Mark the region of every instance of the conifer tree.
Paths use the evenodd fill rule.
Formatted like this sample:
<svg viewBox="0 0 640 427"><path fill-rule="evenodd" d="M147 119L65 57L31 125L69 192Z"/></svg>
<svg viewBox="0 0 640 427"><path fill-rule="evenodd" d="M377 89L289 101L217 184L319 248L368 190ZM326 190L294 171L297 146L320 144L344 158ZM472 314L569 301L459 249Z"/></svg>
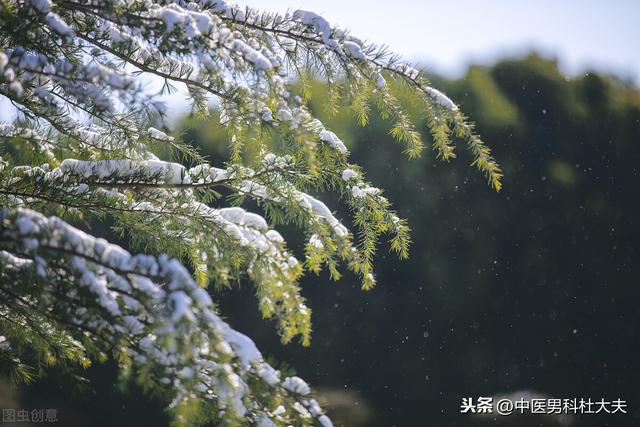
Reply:
<svg viewBox="0 0 640 427"><path fill-rule="evenodd" d="M418 128L426 123L439 159L455 158L453 139L467 144L476 165L496 190L500 190L500 169L455 104L398 56L334 27L316 13L299 10L282 15L229 6L222 0L0 0L0 96L17 118L0 125L0 357L2 370L16 381L28 381L52 366L77 374L93 361L116 359L123 380L132 380L169 401L176 425L191 425L211 421L221 425L332 425L305 382L296 376L285 377L264 361L253 342L220 318L215 303L215 290L244 280L253 283L260 313L274 322L284 344L295 339L309 346L312 317L298 286L302 272L327 270L337 280L345 267L357 274L366 290L376 284L372 263L378 241L385 235L401 258L407 257L410 242L408 224L397 216L382 191L367 182L364 171L350 161L347 146L306 107L311 79L325 79L327 111L349 108L362 126L376 110L392 123L390 131L411 158L420 155L424 145ZM206 118L212 105L227 133L229 158L225 164L210 164L196 149L159 129L169 108L144 86L150 81L144 75L163 80L163 91L180 90L188 94L192 114ZM82 230L97 222L108 224L138 255ZM295 255L275 228L293 224L306 241L305 250ZM352 211L351 230L319 199L329 194ZM405 113L399 94L411 92L425 115L417 120Z"/></svg>

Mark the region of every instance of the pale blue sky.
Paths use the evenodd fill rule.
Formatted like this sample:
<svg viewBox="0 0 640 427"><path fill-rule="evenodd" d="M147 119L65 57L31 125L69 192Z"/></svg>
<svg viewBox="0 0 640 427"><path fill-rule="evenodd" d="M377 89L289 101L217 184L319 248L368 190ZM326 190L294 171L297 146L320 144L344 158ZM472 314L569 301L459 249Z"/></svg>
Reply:
<svg viewBox="0 0 640 427"><path fill-rule="evenodd" d="M528 0L466 0L399 0L383 1L345 0L239 0L239 4L282 12L287 10L300 8L320 13L334 25L350 28L355 36L388 45L393 50L410 59L451 75L459 75L469 62L487 63L506 54L513 55L533 48L558 57L563 69L571 73L580 73L590 66L600 70L615 72L623 77L633 78L637 84L640 79L640 0Z"/></svg>
<svg viewBox="0 0 640 427"><path fill-rule="evenodd" d="M517 55L534 49L558 59L563 70L571 74L583 73L590 67L600 71L611 72L640 84L640 0L476 0L392 0L388 1L340 0L236 0L239 4L279 12L301 8L320 13L334 25L350 29L355 36L388 46L393 51L432 70L453 77L460 77L469 63L490 63L501 57ZM13 109L0 96L0 122L14 117ZM185 105L182 95L175 95L176 110L182 111Z"/></svg>

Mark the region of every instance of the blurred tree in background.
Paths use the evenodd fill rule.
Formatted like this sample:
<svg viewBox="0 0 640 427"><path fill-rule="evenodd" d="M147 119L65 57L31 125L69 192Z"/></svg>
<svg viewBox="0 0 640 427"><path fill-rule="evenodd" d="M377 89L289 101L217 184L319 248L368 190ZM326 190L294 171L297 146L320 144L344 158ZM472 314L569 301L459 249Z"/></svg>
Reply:
<svg viewBox="0 0 640 427"><path fill-rule="evenodd" d="M626 399L629 403L628 415L595 415L543 425L620 426L640 424L640 376L636 367L640 349L635 328L640 322L638 243L640 237L638 175L640 160L640 91L630 83L594 72L570 79L562 74L555 62L532 54L524 59L502 61L491 67L471 67L463 79L451 81L432 76L432 81L459 102L462 110L477 121L477 130L491 145L504 170L506 186L499 195L488 190L482 177L467 168L471 158L445 165L428 156L407 163L388 134L389 124L376 119L365 128L356 127L349 111L333 117L319 107L324 88L318 83L313 89L312 108L344 140L356 161L369 171L370 181L384 187L413 230L412 257L403 263L381 252L376 266L379 286L362 299L358 280L348 277L336 284L321 286L329 277L305 277L302 291L320 315L314 318L314 343L310 348L282 347L270 324L260 321L247 297L255 291L250 286L227 294L222 302L223 312L237 327L255 338L263 353L288 362L325 394L337 426L483 425L460 411L461 398L525 390L559 398ZM95 391L76 400L53 393L61 387L57 375L22 390L22 406L55 406L77 415L78 425L136 425L166 422L160 404L143 399L136 390L117 397L111 390L111 366L91 367ZM224 158L223 131L214 123L192 125L189 121L183 126L187 137L214 161ZM504 417L505 425L526 425L515 418ZM304 243L291 241L293 249Z"/></svg>

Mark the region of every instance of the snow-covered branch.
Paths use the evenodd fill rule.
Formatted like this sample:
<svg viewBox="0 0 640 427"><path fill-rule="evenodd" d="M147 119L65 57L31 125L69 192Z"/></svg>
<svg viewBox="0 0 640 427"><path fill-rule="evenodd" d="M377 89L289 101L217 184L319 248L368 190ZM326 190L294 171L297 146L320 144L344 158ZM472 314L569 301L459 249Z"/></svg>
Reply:
<svg viewBox="0 0 640 427"><path fill-rule="evenodd" d="M188 406L191 401L210 401L218 407L222 418L278 419L278 407L265 406L274 392L279 394L283 405L305 409L296 411L301 423L308 423L314 417L326 423L323 413L315 401L308 397L309 387L297 377L280 378L280 373L266 363L251 340L233 329L216 315L209 294L195 283L190 273L177 261L164 256L132 255L121 248L76 229L56 217L47 217L30 210L3 210L0 214L0 231L3 262L0 267L1 277L11 277L18 270L21 276L30 275L37 282L27 289L16 284L5 283L0 291L28 310L40 308L30 303L52 295L65 295L67 300L61 300L41 312L54 328L66 334L69 340L77 340L77 348L84 352L90 352L83 341L88 340L99 349L110 343L116 344L119 357L128 359L133 369L150 371L149 381L157 387L166 387L172 390L173 406Z"/></svg>
<svg viewBox="0 0 640 427"><path fill-rule="evenodd" d="M0 124L0 296L0 349L13 356L4 358L24 379L30 375L29 364L39 366L54 353L58 364L85 367L91 360L114 356L125 374L133 374L145 387L166 388L178 424L191 425L196 416L224 423L253 423L261 426L332 425L300 378L282 378L264 361L250 339L233 330L212 308L216 288L249 280L255 287L261 315L274 319L284 343L299 337L304 346L310 343L311 316L298 282L305 270L318 273L325 267L336 280L344 267L358 275L365 290L375 286L373 260L381 235L389 234L391 250L406 258L410 241L406 222L395 213L382 190L367 182L365 171L349 160L348 142L316 117L308 105L311 78L326 80L324 99L330 112L349 107L363 126L374 109L391 122L390 133L403 144L409 157L420 155L424 147L420 126L405 110L407 87L423 110L439 158L455 158L454 139L466 142L477 166L499 190L501 173L491 154L450 98L432 86L417 69L390 52L334 27L321 15L301 9L281 15L229 5L223 0L0 0L0 97L19 113L16 121ZM228 158L221 164L212 164L193 146L165 127L167 107L159 95L179 91L188 96L193 117L208 117L226 130ZM149 255L135 255L72 227L69 222L85 224L108 219L112 231ZM294 254L279 231L291 224L305 240L304 250ZM343 203L352 217L343 221L335 204ZM150 90L148 82L163 83L159 94Z"/></svg>

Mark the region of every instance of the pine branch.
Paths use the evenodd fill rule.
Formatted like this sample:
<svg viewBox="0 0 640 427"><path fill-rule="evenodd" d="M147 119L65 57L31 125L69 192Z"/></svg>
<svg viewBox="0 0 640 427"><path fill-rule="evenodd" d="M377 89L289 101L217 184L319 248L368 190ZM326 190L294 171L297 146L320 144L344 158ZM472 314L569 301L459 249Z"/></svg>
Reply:
<svg viewBox="0 0 640 427"><path fill-rule="evenodd" d="M333 114L346 107L364 127L375 109L391 123L389 131L411 158L420 155L424 147L420 122L406 111L407 93L420 105L438 157L446 161L455 157L453 138L465 140L477 166L497 191L501 188L501 168L452 100L429 84L420 72L386 49L361 41L312 12L299 10L281 15L229 6L223 1L138 1L0 0L0 95L19 112L19 121L0 125L0 139L4 148L0 161L0 361L13 378L36 378L49 363L68 370L84 369L91 361L113 357L125 377L133 377L146 388L165 391L177 425L209 420L221 425L256 424L261 426L332 425L310 394L309 387L296 376L280 380L279 373L265 363L252 342L220 319L212 304L218 288L247 280L255 286L259 310L265 318L273 318L284 343L298 337L304 346L310 343L311 316L298 283L305 271L328 271L333 280L340 278L345 267L359 276L364 290L376 285L373 260L383 235L400 258L407 258L410 240L407 222L399 217L382 191L367 181L365 171L349 161L349 147L317 117L307 105L315 78L326 79L326 110ZM168 108L140 84L142 75L163 80L162 94L185 86L195 116L209 117L208 104L216 102L216 118L226 132L228 158L222 167L213 166L192 146L162 130ZM68 221L85 225L109 219L112 231L148 255L135 255L72 227ZM305 239L304 253L295 256L276 227L292 224ZM350 210L352 231L324 200L337 200Z"/></svg>

